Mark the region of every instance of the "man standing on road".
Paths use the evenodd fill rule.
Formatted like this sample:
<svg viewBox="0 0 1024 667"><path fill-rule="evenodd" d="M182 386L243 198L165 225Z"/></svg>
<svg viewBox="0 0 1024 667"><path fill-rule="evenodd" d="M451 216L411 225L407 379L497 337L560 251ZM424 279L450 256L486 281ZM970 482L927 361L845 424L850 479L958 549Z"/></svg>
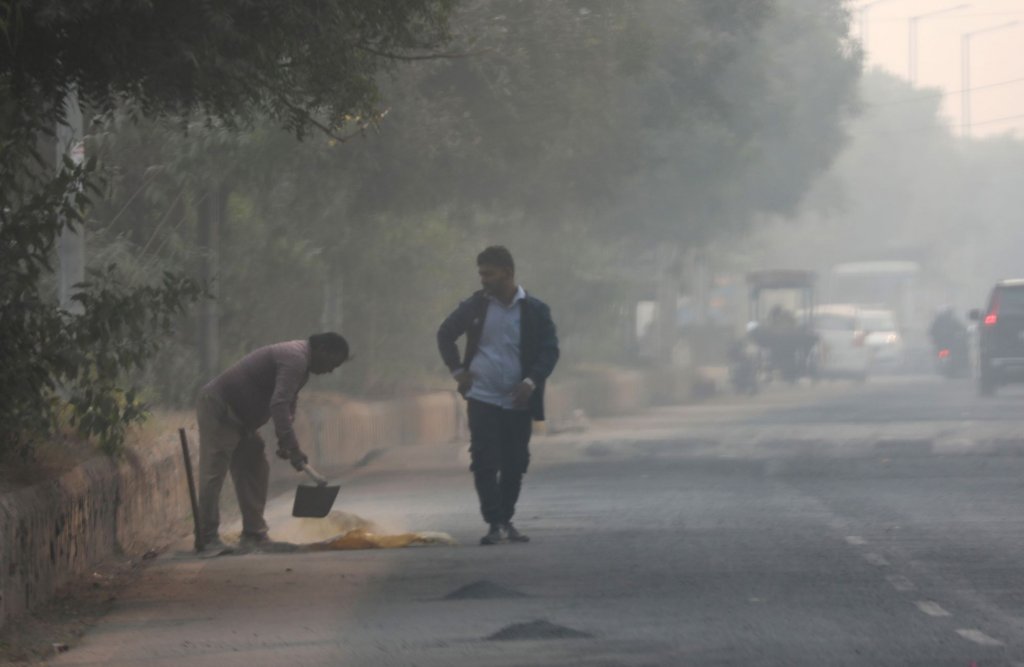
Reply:
<svg viewBox="0 0 1024 667"><path fill-rule="evenodd" d="M227 549L219 537L219 498L226 474L230 470L243 520L242 547L264 546L270 541L263 515L268 493L269 467L264 451L264 442L256 431L272 418L278 442L277 455L300 471L308 460L300 448L292 426L299 392L311 374L330 373L349 358L348 342L337 333L320 333L303 340L289 341L263 347L253 351L202 388L197 405L200 446L199 480L200 532L204 552L219 553Z"/></svg>
<svg viewBox="0 0 1024 667"><path fill-rule="evenodd" d="M478 271L483 288L461 303L443 322L437 334L438 347L444 362L451 371L460 392L468 401L468 417L471 440L471 467L483 517L490 527L480 544L492 545L506 539L511 542L528 542L528 537L516 529L511 522L529 460L529 442L532 431L532 420L544 420L544 386L559 357L558 339L548 306L525 292L515 279L514 261L509 251L501 246L491 246L477 256ZM465 357L460 361L456 340L466 334Z"/></svg>

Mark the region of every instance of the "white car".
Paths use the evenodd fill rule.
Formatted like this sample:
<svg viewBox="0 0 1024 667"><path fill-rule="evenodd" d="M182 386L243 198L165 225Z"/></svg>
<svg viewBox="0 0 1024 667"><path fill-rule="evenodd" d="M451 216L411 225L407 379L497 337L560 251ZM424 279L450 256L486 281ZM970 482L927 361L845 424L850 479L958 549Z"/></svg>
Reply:
<svg viewBox="0 0 1024 667"><path fill-rule="evenodd" d="M817 368L819 377L828 378L849 378L862 381L867 378L872 362L872 351L867 344L867 332L865 328L861 309L855 305L845 304L829 304L819 306L814 309L813 323L815 332L819 337Z"/></svg>
<svg viewBox="0 0 1024 667"><path fill-rule="evenodd" d="M860 311L861 324L866 332L865 343L872 355L872 368L895 370L903 367L905 360L905 347L903 338L896 323L893 311L881 309L864 309Z"/></svg>

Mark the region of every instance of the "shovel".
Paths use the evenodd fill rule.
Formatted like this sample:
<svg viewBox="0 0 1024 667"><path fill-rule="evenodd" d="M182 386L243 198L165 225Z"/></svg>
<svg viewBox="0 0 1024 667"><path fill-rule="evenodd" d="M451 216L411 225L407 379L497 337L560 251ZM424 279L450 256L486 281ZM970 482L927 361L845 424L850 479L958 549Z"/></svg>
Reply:
<svg viewBox="0 0 1024 667"><path fill-rule="evenodd" d="M302 468L316 484L315 486L303 485L298 486L293 506L292 517L324 518L330 512L339 490L340 486L328 486L325 478L306 462Z"/></svg>

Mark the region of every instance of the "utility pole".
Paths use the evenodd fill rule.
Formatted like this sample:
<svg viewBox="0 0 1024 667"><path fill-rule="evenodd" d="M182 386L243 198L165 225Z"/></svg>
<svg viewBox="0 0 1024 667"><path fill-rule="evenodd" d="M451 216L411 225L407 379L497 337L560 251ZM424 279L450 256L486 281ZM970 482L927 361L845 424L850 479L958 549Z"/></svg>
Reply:
<svg viewBox="0 0 1024 667"><path fill-rule="evenodd" d="M868 48L868 42L869 32L867 16L870 9L879 4L890 1L891 0L873 0L863 5L858 8L859 28L860 40L864 51L867 52Z"/></svg>
<svg viewBox="0 0 1024 667"><path fill-rule="evenodd" d="M976 36L1004 30L1018 25L1020 21L1012 21L998 25L964 33L961 37L961 136L969 139L971 132L971 66L970 55L972 39Z"/></svg>
<svg viewBox="0 0 1024 667"><path fill-rule="evenodd" d="M917 80L918 60L918 44L917 35L918 25L921 20L964 9L969 7L969 4L960 4L942 9L910 17L908 21L908 78L911 84L916 84Z"/></svg>
<svg viewBox="0 0 1024 667"><path fill-rule="evenodd" d="M56 242L57 256L57 286L59 307L68 313L81 314L82 308L80 303L71 299L75 293L75 286L85 280L85 229L81 224L62 226ZM64 158L68 156L77 167L84 162L83 126L83 117L78 98L77 91L73 90L65 97L65 124L58 124L56 128L55 165L56 174L60 174L64 169Z"/></svg>

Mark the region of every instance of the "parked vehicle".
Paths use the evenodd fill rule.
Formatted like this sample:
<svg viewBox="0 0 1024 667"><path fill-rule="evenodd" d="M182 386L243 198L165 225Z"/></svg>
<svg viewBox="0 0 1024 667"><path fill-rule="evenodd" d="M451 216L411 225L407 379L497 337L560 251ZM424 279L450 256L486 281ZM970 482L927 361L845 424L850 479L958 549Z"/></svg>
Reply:
<svg viewBox="0 0 1024 667"><path fill-rule="evenodd" d="M814 312L814 327L820 341L817 365L819 378L846 378L862 381L867 379L872 361L872 350L867 344L868 333L865 328L862 312L855 304L830 304L817 307Z"/></svg>
<svg viewBox="0 0 1024 667"><path fill-rule="evenodd" d="M930 293L930 287L922 278L927 268L910 257L919 253L909 247L905 257L899 259L879 259L872 261L846 262L834 265L826 275L823 294L830 303L860 304L864 310L888 310L898 324L903 370L922 372L931 369L932 350L927 337L927 329L929 317L928 305L935 300ZM882 368L888 368L888 364L882 359ZM891 350L886 350L883 355L890 354Z"/></svg>
<svg viewBox="0 0 1024 667"><path fill-rule="evenodd" d="M992 395L1000 386L1013 382L1024 382L1024 279L1003 280L992 287L986 311L972 310L969 317L978 323L978 390L981 395Z"/></svg>
<svg viewBox="0 0 1024 667"><path fill-rule="evenodd" d="M894 371L902 369L905 364L905 342L897 324L894 311L883 309L865 309L860 310L861 325L866 333L865 344L871 354L871 371L882 370Z"/></svg>

